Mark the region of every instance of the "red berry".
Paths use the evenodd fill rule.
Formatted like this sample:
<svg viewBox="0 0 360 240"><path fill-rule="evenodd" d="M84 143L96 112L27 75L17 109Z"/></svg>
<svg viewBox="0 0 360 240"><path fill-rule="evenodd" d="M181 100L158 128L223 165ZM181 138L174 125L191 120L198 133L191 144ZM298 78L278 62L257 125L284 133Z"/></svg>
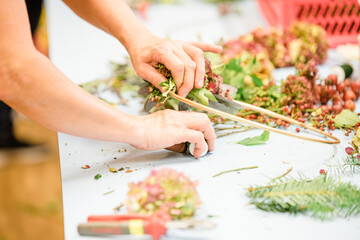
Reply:
<svg viewBox="0 0 360 240"><path fill-rule="evenodd" d="M296 132L300 132L300 128L296 128Z"/></svg>
<svg viewBox="0 0 360 240"><path fill-rule="evenodd" d="M344 98L345 101L350 100L354 100L352 101L356 100L356 94L350 89L349 89L345 91Z"/></svg>
<svg viewBox="0 0 360 240"><path fill-rule="evenodd" d="M320 169L319 173L322 175L326 175L326 171L324 169Z"/></svg>
<svg viewBox="0 0 360 240"><path fill-rule="evenodd" d="M354 148L350 147L346 147L345 150L348 155L352 155L355 151Z"/></svg>
<svg viewBox="0 0 360 240"><path fill-rule="evenodd" d="M344 108L350 110L350 111L354 111L356 107L355 103L353 102L355 101L350 100L346 100L344 106Z"/></svg>

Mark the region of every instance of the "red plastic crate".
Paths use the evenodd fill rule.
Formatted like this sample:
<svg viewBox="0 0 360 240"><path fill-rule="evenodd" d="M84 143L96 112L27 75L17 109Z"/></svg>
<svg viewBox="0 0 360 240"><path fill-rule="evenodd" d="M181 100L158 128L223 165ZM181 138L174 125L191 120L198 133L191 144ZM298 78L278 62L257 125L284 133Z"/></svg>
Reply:
<svg viewBox="0 0 360 240"><path fill-rule="evenodd" d="M357 43L357 37L360 33L360 8L358 0L258 0L258 3L263 14L270 25L275 26L288 27L292 21L305 21L322 26L326 31L329 38L331 47L335 47L338 45L348 43Z"/></svg>

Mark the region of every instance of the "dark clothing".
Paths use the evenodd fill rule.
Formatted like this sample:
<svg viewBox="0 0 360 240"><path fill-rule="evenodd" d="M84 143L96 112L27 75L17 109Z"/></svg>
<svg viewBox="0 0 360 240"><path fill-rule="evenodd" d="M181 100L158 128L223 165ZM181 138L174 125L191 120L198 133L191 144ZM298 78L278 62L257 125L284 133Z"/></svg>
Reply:
<svg viewBox="0 0 360 240"><path fill-rule="evenodd" d="M29 19L31 27L31 31L33 35L35 31L38 24L42 8L43 0L25 0L28 12Z"/></svg>
<svg viewBox="0 0 360 240"><path fill-rule="evenodd" d="M4 103L0 101L0 147L5 146L7 147L13 145L13 143L16 143L13 132L13 124L11 116L11 108ZM31 27L31 30L32 34L34 33L38 24L42 8L42 5L43 1L41 0L26 0L26 5L28 10L28 14Z"/></svg>

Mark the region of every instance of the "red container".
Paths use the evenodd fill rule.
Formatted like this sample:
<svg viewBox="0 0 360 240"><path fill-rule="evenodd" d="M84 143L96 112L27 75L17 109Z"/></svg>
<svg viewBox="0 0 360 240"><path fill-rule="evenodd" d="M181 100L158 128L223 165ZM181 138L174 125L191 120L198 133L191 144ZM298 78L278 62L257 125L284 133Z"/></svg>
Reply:
<svg viewBox="0 0 360 240"><path fill-rule="evenodd" d="M275 26L287 27L294 21L306 21L315 24L320 25L325 29L330 40L331 47L335 47L338 45L348 43L357 43L357 37L360 33L360 8L358 0L258 0L258 3L263 14L270 25Z"/></svg>

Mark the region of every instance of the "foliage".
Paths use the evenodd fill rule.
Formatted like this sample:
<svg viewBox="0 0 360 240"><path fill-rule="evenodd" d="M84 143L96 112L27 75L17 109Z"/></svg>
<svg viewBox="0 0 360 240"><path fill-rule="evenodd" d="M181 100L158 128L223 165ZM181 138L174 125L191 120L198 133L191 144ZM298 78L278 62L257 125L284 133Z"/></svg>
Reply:
<svg viewBox="0 0 360 240"><path fill-rule="evenodd" d="M346 217L352 215L356 215L360 214L360 189L349 183L344 183L337 180L335 178L324 175L313 179L302 179L298 180L294 179L289 179L266 186L253 187L248 189L248 196L250 199L250 203L265 211L276 212L302 213L306 213L310 214L314 217L323 220L329 219L338 216Z"/></svg>
<svg viewBox="0 0 360 240"><path fill-rule="evenodd" d="M94 95L98 96L102 93L109 90L114 93L118 96L120 100L119 104L124 104L125 102L122 97L122 93L129 91L137 91L143 80L138 76L136 74L134 70L131 66L129 59L127 62L123 64L111 63L112 71L110 77L103 79L98 79L88 82L84 83L80 85L84 90ZM113 104L118 104L117 102Z"/></svg>
<svg viewBox="0 0 360 240"><path fill-rule="evenodd" d="M355 127L356 123L359 123L360 121L358 114L346 109L344 109L344 110L334 118L334 121L335 127L340 128L344 128L344 127L348 128L352 128Z"/></svg>
<svg viewBox="0 0 360 240"><path fill-rule="evenodd" d="M260 136L251 137L251 138L249 137L235 143L240 144L246 146L257 145L262 144L268 141L269 140L269 136L270 132L265 130Z"/></svg>
<svg viewBox="0 0 360 240"><path fill-rule="evenodd" d="M180 219L193 216L195 212L201 203L196 189L197 183L192 181L182 173L164 167L163 169L151 171L150 175L142 181L135 183L129 183L129 191L127 195L126 205L129 213L152 214L163 211L167 212L175 219Z"/></svg>
<svg viewBox="0 0 360 240"><path fill-rule="evenodd" d="M144 106L145 111L150 111L154 106L179 110L179 103L177 100L171 99L171 102L168 95L170 91L177 91L177 87L170 71L164 65L159 63L156 67L157 69L167 80L159 84L159 86L166 90L163 94L157 87L151 85L146 87L149 91L143 91L148 95L148 99ZM206 75L205 75L203 88L199 89L192 89L186 97L195 100L196 100L202 104L208 106L210 100L216 102L217 100L213 94L217 93L220 89L220 85L222 82L222 77L212 71L211 65L209 61L205 60Z"/></svg>

